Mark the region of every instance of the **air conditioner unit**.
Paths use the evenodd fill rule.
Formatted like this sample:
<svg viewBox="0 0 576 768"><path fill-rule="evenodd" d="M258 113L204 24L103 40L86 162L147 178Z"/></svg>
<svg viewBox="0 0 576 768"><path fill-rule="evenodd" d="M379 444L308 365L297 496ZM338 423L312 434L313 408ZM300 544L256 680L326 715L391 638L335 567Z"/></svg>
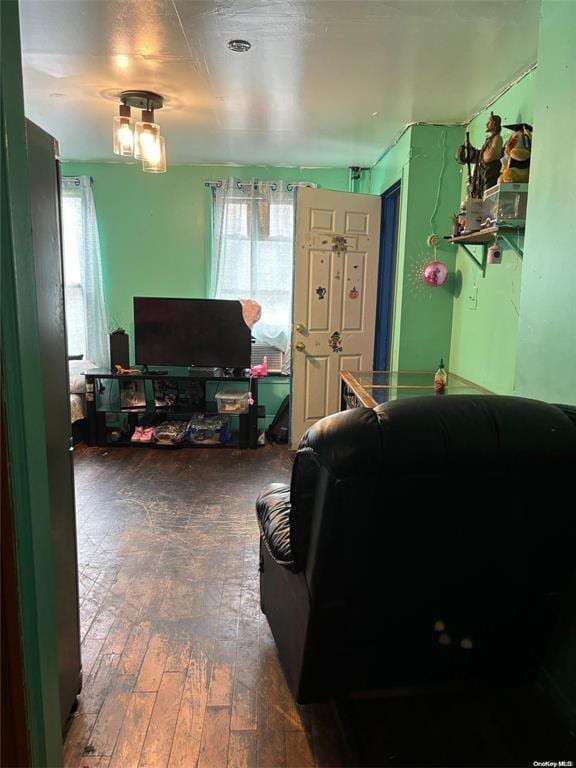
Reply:
<svg viewBox="0 0 576 768"><path fill-rule="evenodd" d="M284 358L284 353L276 348L265 344L253 344L251 354L251 366L262 364L264 355L267 359L268 374L278 374L282 373Z"/></svg>

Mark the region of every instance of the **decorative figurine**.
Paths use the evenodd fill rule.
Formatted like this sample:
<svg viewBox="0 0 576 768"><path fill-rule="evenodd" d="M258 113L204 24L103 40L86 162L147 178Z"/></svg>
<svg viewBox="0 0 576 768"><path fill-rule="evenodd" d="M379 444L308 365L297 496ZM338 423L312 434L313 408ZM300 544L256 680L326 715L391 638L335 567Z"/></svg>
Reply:
<svg viewBox="0 0 576 768"><path fill-rule="evenodd" d="M468 131L465 144L460 146L456 154L457 162L468 165L468 178L471 197L482 199L484 191L497 183L500 170L500 162L503 152L503 144L501 136L501 117L491 112L485 128L488 134L481 148L477 149L470 144ZM471 163L475 164L473 175L470 171Z"/></svg>
<svg viewBox="0 0 576 768"><path fill-rule="evenodd" d="M501 172L498 182L521 183L528 183L529 177L532 136L532 126L525 123L520 123L503 126L506 128L515 132L509 138L504 148L504 156L501 162L502 165Z"/></svg>
<svg viewBox="0 0 576 768"><path fill-rule="evenodd" d="M252 366L250 372L250 376L254 378L265 377L268 373L267 360L267 356L263 356L262 363L257 365Z"/></svg>

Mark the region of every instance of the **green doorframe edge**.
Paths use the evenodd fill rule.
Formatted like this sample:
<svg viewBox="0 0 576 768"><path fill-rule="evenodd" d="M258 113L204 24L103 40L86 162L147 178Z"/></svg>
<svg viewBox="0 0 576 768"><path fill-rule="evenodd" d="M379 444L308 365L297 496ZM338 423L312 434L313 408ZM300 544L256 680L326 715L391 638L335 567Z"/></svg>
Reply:
<svg viewBox="0 0 576 768"><path fill-rule="evenodd" d="M62 766L62 756L53 578L53 557L43 403L38 391L41 377L30 205L22 80L18 0L2 0L0 4L2 60L1 67L2 179L2 249L1 308L2 370L6 415L6 433L14 524L15 552L18 574L19 597L31 766Z"/></svg>

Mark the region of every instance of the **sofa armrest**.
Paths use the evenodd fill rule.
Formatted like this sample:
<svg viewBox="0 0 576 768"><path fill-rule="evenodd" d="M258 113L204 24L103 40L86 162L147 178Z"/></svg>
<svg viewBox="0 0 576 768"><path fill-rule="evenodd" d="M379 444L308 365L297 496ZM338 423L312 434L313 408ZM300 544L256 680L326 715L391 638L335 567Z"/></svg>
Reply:
<svg viewBox="0 0 576 768"><path fill-rule="evenodd" d="M293 559L290 538L290 486L279 483L269 484L259 495L256 504L256 512L262 540L272 558L281 565L288 567L293 565Z"/></svg>

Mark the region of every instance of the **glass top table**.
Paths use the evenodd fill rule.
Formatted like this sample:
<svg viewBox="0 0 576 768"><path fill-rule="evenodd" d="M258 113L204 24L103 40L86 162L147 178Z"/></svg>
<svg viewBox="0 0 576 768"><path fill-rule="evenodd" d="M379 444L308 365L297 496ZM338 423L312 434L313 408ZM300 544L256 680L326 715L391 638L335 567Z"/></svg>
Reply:
<svg viewBox="0 0 576 768"><path fill-rule="evenodd" d="M373 408L388 401L415 397L472 394L480 395L493 394L490 391L453 373L447 372L447 381L444 393L439 394L434 391L434 371L344 371L340 372L342 410L362 406Z"/></svg>

